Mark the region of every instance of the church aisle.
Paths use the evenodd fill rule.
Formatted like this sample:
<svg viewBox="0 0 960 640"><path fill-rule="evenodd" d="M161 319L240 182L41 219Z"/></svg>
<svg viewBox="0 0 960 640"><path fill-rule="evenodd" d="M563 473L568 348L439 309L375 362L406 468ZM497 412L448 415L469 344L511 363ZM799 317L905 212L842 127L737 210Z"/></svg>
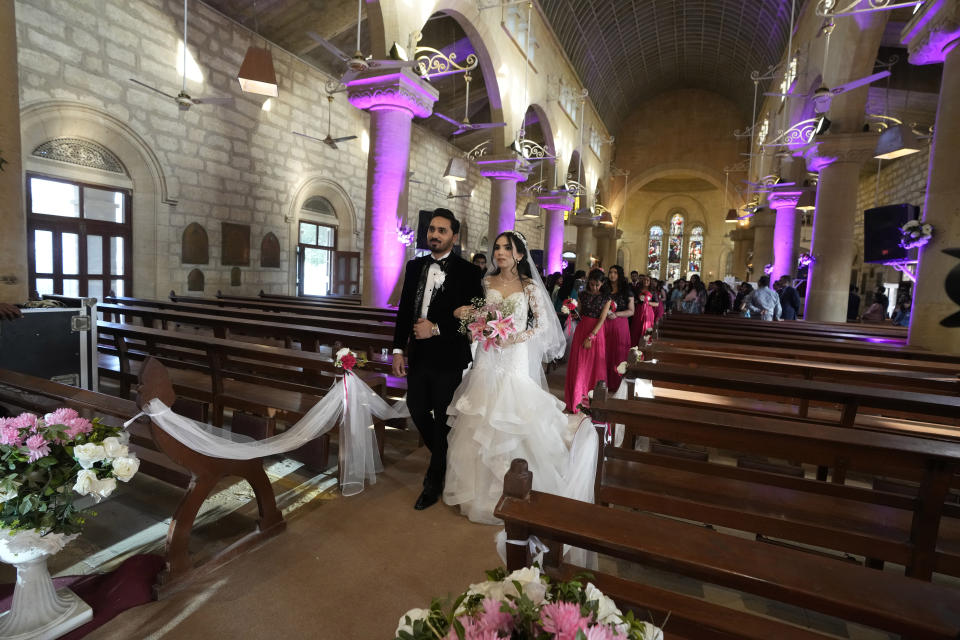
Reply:
<svg viewBox="0 0 960 640"><path fill-rule="evenodd" d="M484 570L499 566L493 540L497 528L472 524L451 508L441 505L419 513L412 509L426 464L426 449L419 449L401 460L388 461L376 484L355 497L335 499L290 520L287 531L256 551L238 559L168 599L129 610L87 637L91 640L112 640L120 638L167 639L213 637L268 638L305 638L351 640L392 637L399 616L412 607L425 605L434 597L462 591L469 583L482 580Z"/></svg>

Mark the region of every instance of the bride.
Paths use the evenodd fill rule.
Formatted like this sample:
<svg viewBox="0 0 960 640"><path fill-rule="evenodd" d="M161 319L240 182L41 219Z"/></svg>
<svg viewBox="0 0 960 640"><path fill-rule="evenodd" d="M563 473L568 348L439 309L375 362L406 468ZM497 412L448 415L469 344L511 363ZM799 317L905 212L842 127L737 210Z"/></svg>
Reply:
<svg viewBox="0 0 960 640"><path fill-rule="evenodd" d="M547 292L530 257L525 237L518 231L507 231L495 238L491 264L483 283L488 302L512 301L514 322L520 332L511 336L503 348L478 349L473 365L456 391L448 409L449 425L447 468L443 498L448 505L459 505L462 513L476 523L501 524L492 513L502 493L503 479L513 458L525 458L533 474L533 489L592 502L597 448L596 434L588 419L578 431L582 417L563 414L563 403L549 392L542 364L563 356L567 341ZM455 310L456 317L463 318L472 310L468 305Z"/></svg>

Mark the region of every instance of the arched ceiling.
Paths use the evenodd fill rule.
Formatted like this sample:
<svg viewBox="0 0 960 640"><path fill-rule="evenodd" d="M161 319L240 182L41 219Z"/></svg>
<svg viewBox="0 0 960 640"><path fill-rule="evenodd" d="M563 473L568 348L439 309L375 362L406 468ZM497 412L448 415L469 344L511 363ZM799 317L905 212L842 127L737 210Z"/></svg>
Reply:
<svg viewBox="0 0 960 640"><path fill-rule="evenodd" d="M748 122L753 106L753 85L749 72L756 70L762 73L779 61L788 42L791 0L540 0L541 7L609 131L614 132L639 101L668 90L693 87L713 90L729 98L741 108ZM796 11L798 16L804 0L796 0Z"/></svg>

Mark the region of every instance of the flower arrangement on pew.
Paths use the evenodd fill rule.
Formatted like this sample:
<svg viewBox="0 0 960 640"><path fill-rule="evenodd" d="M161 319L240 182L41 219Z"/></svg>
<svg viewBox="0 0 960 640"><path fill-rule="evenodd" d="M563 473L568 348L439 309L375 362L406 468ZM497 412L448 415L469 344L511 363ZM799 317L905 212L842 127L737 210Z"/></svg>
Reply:
<svg viewBox="0 0 960 640"><path fill-rule="evenodd" d="M363 368L368 361L365 357L356 353L345 347L337 351L335 357L335 367L342 368L346 371L351 371L356 367Z"/></svg>
<svg viewBox="0 0 960 640"><path fill-rule="evenodd" d="M910 220L900 228L901 238L899 242L899 246L905 249L910 249L922 247L929 243L933 235L933 228L931 224L927 223L922 223L917 220Z"/></svg>
<svg viewBox="0 0 960 640"><path fill-rule="evenodd" d="M815 257L808 253L801 253L798 258L798 268L802 269L808 267L816 262Z"/></svg>
<svg viewBox="0 0 960 640"><path fill-rule="evenodd" d="M73 534L81 531L85 513L74 508L74 492L82 496L91 495L98 502L112 493L117 488L117 481L128 482L138 470L140 461L128 448L129 434L121 428L105 425L97 417L92 421L80 417L74 409L61 408L40 417L27 412L13 418L0 418L0 460L6 468L0 479L0 526L11 533L24 530L36 530L42 534L55 533Z"/></svg>
<svg viewBox="0 0 960 640"><path fill-rule="evenodd" d="M520 331L514 323L514 315L515 305L512 300L504 300L500 302L489 302L478 297L471 301L474 308L461 319L460 332L471 336L472 340L477 341L486 352L492 347L499 349L508 343L509 339Z"/></svg>
<svg viewBox="0 0 960 640"><path fill-rule="evenodd" d="M662 638L660 630L636 619L631 611L624 615L612 601L591 583L581 581L590 578L589 574L582 574L567 582L552 582L535 565L509 574L502 568L487 572L488 581L472 585L447 608L438 600L434 600L429 609L412 609L402 616L395 634L395 640L490 640L505 638L516 640L652 640Z"/></svg>

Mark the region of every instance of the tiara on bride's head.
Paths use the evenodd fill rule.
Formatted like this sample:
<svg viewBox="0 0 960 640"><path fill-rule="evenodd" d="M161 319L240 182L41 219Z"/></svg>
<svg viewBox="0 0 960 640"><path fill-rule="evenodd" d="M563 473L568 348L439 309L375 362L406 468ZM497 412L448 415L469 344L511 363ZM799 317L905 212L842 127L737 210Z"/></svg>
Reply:
<svg viewBox="0 0 960 640"><path fill-rule="evenodd" d="M517 230L513 230L510 232L519 238L525 243L523 244L528 244L527 240L523 234L519 231Z"/></svg>

